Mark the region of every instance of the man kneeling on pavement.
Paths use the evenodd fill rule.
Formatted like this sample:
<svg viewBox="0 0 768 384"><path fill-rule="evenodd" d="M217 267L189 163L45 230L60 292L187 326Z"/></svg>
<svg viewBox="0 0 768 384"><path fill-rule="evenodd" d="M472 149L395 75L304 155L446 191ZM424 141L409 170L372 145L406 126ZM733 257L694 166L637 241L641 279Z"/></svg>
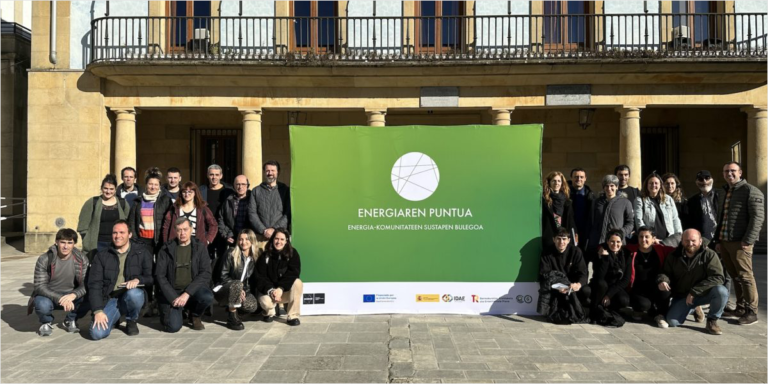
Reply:
<svg viewBox="0 0 768 384"><path fill-rule="evenodd" d="M113 226L112 233L112 243L108 248L97 253L93 261L88 281L89 302L93 311L93 321L90 328L90 334L93 340L99 340L109 336L113 328L119 324L121 315L126 318L126 333L131 337L139 334L137 323L140 311L145 301L145 292L143 286L152 284L152 256L144 246L131 244L132 233L126 220L117 220Z"/></svg>
<svg viewBox="0 0 768 384"><path fill-rule="evenodd" d="M700 232L694 229L688 229L682 234L682 245L665 258L661 273L658 277L658 288L663 291L672 291L672 300L667 315L667 322L671 328L682 325L696 306L710 305L707 317L706 329L710 334L718 335L723 334L716 321L721 317L729 296L728 289L723 285L725 280L722 265L716 253L712 250L702 246L702 238Z"/></svg>

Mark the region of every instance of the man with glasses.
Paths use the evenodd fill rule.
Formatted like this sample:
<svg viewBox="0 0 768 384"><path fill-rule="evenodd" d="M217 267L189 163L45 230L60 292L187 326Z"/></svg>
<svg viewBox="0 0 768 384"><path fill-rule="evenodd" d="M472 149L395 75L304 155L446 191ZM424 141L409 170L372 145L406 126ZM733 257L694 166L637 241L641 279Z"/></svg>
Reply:
<svg viewBox="0 0 768 384"><path fill-rule="evenodd" d="M246 229L253 229L250 224L248 213L252 203L251 194L249 181L245 175L238 175L234 181L234 193L228 196L224 202L220 206L218 217L218 229L220 241L218 245L217 254L217 258L214 263L213 276L214 284L218 284L221 274L222 263L226 256L226 248L236 246L237 237L241 230Z"/></svg>
<svg viewBox="0 0 768 384"><path fill-rule="evenodd" d="M737 306L736 311L727 311L724 316L739 318L738 322L742 325L749 325L757 322L758 294L752 266L752 257L754 244L758 240L764 219L764 197L761 191L742 179L742 170L739 162L728 162L723 168L723 176L727 183L724 188L724 192L718 200L718 221L713 240L716 245L716 251L720 254L727 271L733 279L733 284L736 292Z"/></svg>

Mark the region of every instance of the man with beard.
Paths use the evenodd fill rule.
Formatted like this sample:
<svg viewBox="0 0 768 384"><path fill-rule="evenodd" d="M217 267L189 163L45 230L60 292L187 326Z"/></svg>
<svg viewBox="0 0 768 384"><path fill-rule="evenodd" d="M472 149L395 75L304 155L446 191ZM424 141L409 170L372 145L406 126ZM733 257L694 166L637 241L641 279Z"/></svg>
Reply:
<svg viewBox="0 0 768 384"><path fill-rule="evenodd" d="M620 165L615 168L615 175L618 177L619 181L618 191L625 193L630 202L634 202L639 195L640 197L640 192L638 188L627 185L630 178L631 171L628 165Z"/></svg>
<svg viewBox="0 0 768 384"><path fill-rule="evenodd" d="M699 190L697 194L688 198L688 220L686 221L687 229L693 228L697 230L701 233L703 238L712 241L717 224L718 211L717 202L719 198L720 192L713 189L713 179L709 170L700 170L696 176L696 184Z"/></svg>
<svg viewBox="0 0 768 384"><path fill-rule="evenodd" d="M667 315L667 322L670 327L678 327L684 323L688 314L692 312L695 306L710 305L707 316L706 331L714 335L721 335L722 332L716 321L721 317L728 299L728 289L723 285L724 279L722 266L715 252L708 248L702 246L701 234L696 229L689 229L683 233L681 245L665 259L661 272L657 277L658 289L664 292L671 291L672 299Z"/></svg>
<svg viewBox="0 0 768 384"><path fill-rule="evenodd" d="M182 179L181 175L181 171L176 167L172 167L167 170L166 175L168 184L164 186L164 191L171 199L173 204L178 198L180 187L180 183Z"/></svg>
<svg viewBox="0 0 768 384"><path fill-rule="evenodd" d="M253 189L251 195L251 203L248 207L248 212L249 220L257 236L259 252L263 252L267 242L271 237L274 232L275 228L289 228L290 222L290 202L289 187L283 183L277 181L280 168L278 161L271 160L264 163L263 169L264 173L264 181Z"/></svg>
<svg viewBox="0 0 768 384"><path fill-rule="evenodd" d="M577 246L584 252L590 232L590 216L596 196L586 183L587 179L586 171L582 168L576 168L571 171L569 185L571 191L570 196L572 203L578 238L578 242Z"/></svg>

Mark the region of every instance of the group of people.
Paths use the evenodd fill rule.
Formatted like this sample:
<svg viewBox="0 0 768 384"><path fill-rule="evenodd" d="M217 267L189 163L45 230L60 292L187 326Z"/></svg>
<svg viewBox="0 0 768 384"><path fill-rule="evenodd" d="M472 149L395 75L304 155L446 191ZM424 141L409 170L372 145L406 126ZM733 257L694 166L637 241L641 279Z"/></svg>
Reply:
<svg viewBox="0 0 768 384"><path fill-rule="evenodd" d="M568 183L561 172L551 172L544 180L542 202L542 234L543 252L540 263L540 292L537 311L557 323L591 322L611 326L622 326L627 318L638 321L648 318L661 328L680 326L691 313L697 322L707 321L706 331L719 335L722 331L717 322L722 316L737 318L738 324L747 325L757 323L758 296L752 265L753 248L759 237L764 220L764 197L761 191L743 179L739 162L728 162L723 168L724 188L714 189L712 174L705 169L696 174L697 193L686 199L677 176L670 173L660 176L654 172L644 179L641 190L627 185L631 170L625 165L616 166L615 173L602 178L602 193L596 194L586 185L587 176L584 169L575 168ZM730 282L735 290L736 303L728 303ZM707 305L709 309L706 316L702 307ZM592 263L591 279L588 266Z"/></svg>
<svg viewBox="0 0 768 384"><path fill-rule="evenodd" d="M252 190L246 175L235 176L233 187L222 182L222 168L214 164L207 169L208 184L198 187L193 181L183 183L179 168L169 168L166 173L167 184L161 185L164 176L156 166L146 171L143 188L137 184L136 170L130 166L121 171L122 184L118 185L115 175L107 175L102 182L100 195L87 200L82 207L76 231L68 228L60 229L55 237L55 244L37 260L34 277L34 291L29 303L29 312L35 311L41 323L38 333L46 337L53 332L53 310L62 308L67 314L62 327L69 332L80 332L76 321L92 311L89 333L94 340L104 339L125 320L124 331L130 336L139 335L137 320L143 312L151 315L156 307L164 331L177 333L186 322L193 330L203 330L202 316L215 301L228 310L227 327L234 330L244 330L239 314L261 312L263 321L270 322L279 314L279 305L286 307L288 325L298 326L303 289L300 277L301 263L298 251L292 247L290 237L290 200L288 187L277 180L281 166L275 161L268 161L263 165L264 181ZM82 251L74 246L82 238Z"/></svg>

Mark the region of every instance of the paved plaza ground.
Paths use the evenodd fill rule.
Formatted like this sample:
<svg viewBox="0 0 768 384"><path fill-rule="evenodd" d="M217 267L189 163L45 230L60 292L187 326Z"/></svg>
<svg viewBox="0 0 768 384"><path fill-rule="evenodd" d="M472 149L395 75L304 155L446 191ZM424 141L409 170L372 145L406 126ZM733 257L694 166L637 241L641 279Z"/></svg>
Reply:
<svg viewBox="0 0 768 384"><path fill-rule="evenodd" d="M44 338L35 335L39 326L36 315L26 316L27 301L31 292L35 256L16 255L11 247L2 248L1 278L2 312L0 365L2 382L390 382L398 383L453 382L766 382L766 256L755 256L755 265L761 296L760 323L749 326L737 326L734 320L721 321L724 335L714 336L704 333L704 324L689 321L682 328L662 330L648 324L628 323L619 329L588 325L555 326L532 316L388 315L362 316L304 316L300 327L288 327L283 320L270 324L257 321L257 317L246 317L246 331L235 332L224 328L225 313L219 309L201 333L185 328L175 335L160 332L157 317L140 320L141 335L129 338L119 329L107 339L97 342L86 339L89 317L80 321L81 334L68 334L57 326L52 336ZM56 321L62 321L62 311L56 311Z"/></svg>

